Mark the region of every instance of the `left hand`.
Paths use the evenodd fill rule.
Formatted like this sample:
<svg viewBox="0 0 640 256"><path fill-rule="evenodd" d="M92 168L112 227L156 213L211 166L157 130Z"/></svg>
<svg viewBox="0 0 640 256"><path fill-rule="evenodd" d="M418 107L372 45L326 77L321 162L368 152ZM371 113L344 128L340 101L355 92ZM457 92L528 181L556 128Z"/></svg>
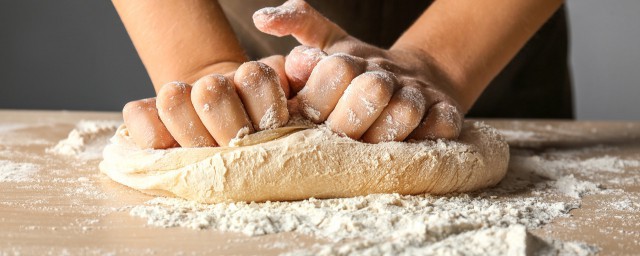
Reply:
<svg viewBox="0 0 640 256"><path fill-rule="evenodd" d="M266 33L278 36L292 35L303 45L293 49L286 59L285 68L292 92L298 94L289 102L305 116L316 123L326 122L332 130L350 137L372 143L388 141L402 141L406 139L454 139L458 137L462 126L463 114L458 94L453 88L446 75L429 54L421 50L407 47L393 47L389 49L382 49L365 43L349 35L302 0L291 0L278 7L261 9L254 14L254 22L257 28Z"/></svg>

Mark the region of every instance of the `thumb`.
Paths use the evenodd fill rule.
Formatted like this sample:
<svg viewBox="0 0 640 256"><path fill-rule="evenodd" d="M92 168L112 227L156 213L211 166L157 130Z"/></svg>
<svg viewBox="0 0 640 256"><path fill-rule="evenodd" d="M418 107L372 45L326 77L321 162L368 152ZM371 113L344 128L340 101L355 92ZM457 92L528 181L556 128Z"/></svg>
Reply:
<svg viewBox="0 0 640 256"><path fill-rule="evenodd" d="M337 41L349 35L337 25L329 20L310 6L304 0L289 0L282 5L277 7L270 7L261 9L255 12L253 16L253 20L256 27L261 31L265 33L277 36L281 36L292 35L301 44L323 49L327 48Z"/></svg>

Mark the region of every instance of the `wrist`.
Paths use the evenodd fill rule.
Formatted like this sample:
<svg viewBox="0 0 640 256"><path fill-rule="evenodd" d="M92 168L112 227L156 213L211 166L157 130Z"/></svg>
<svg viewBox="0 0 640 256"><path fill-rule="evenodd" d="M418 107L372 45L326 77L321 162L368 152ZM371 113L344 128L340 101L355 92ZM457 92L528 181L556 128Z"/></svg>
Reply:
<svg viewBox="0 0 640 256"><path fill-rule="evenodd" d="M406 62L407 68L416 71L416 75L422 77L427 81L430 81L433 85L442 89L460 105L465 113L469 110L475 101L476 97L472 94L472 90L467 89L468 83L464 82L467 78L461 79L461 76L449 68L450 64L446 62L446 59L439 58L421 47L406 43L397 43L391 47L390 51L406 56L414 60Z"/></svg>
<svg viewBox="0 0 640 256"><path fill-rule="evenodd" d="M193 74L189 76L190 82L194 82L200 78L207 75L214 74L221 74L223 75L228 73L233 72L238 69L238 67L247 60L242 61L238 61L226 61L218 62L206 65L196 70L195 70Z"/></svg>

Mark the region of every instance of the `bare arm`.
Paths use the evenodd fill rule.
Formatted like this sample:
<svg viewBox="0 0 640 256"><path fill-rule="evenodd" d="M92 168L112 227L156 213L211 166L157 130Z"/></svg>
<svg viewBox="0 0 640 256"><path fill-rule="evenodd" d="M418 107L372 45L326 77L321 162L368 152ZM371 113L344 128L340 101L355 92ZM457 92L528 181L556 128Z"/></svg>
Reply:
<svg viewBox="0 0 640 256"><path fill-rule="evenodd" d="M516 1L494 0L476 1L464 0L435 1L409 29L398 40L392 48L411 48L420 50L432 58L435 63L448 78L457 94L457 97L465 112L469 110L475 101L489 83L509 62L532 36L561 5L563 0L520 0Z"/></svg>
<svg viewBox="0 0 640 256"><path fill-rule="evenodd" d="M120 16L142 60L157 92L161 86L169 82L178 80L191 84L204 75L212 73L224 73L235 70L246 58L220 6L216 0L165 0L161 1L143 0L113 0L114 5Z"/></svg>

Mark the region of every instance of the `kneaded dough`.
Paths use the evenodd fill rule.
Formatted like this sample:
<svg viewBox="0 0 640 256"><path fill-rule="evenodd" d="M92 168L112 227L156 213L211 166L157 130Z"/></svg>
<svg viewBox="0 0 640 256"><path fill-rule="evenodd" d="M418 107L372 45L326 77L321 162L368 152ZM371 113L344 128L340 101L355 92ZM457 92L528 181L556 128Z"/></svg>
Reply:
<svg viewBox="0 0 640 256"><path fill-rule="evenodd" d="M164 196L173 196L206 203L246 201L267 201L300 200L313 197L322 198L350 197L378 193L418 194L422 193L441 194L453 192L466 192L494 185L500 181L506 173L509 156L508 146L496 130L482 123L466 121L458 141L391 142L376 144L367 144L334 134L325 127L285 127L249 135L235 142L235 146L203 148L176 148L164 150L139 149L129 136L125 126L121 126L104 150L104 159L100 164L101 171L118 182L148 194Z"/></svg>

